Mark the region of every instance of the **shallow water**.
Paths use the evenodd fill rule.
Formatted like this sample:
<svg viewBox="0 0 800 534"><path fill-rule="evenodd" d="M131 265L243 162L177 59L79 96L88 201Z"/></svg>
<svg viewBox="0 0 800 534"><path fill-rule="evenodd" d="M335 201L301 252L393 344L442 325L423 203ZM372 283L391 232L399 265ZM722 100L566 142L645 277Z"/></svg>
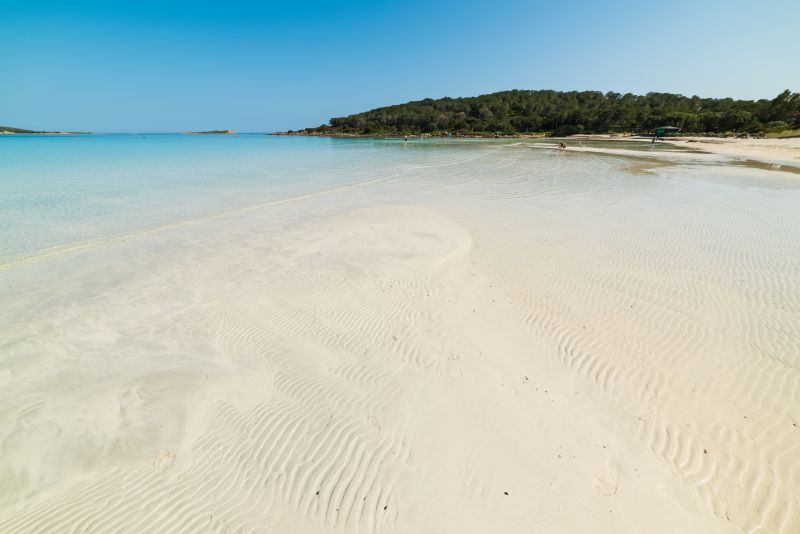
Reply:
<svg viewBox="0 0 800 534"><path fill-rule="evenodd" d="M2 136L0 144L0 263L35 255L43 250L140 231L242 207L387 176L413 168L442 164L468 158L478 150L516 144L507 140L409 140L303 138L256 135L213 136L170 134L111 134L84 136L38 135ZM575 146L633 149L645 153L655 150L648 145L579 141ZM540 164L553 154L542 154L534 164Z"/></svg>
<svg viewBox="0 0 800 534"><path fill-rule="evenodd" d="M440 153L422 150L409 150L409 144L365 140L305 139L256 135L214 136L146 134L80 136L3 136L0 140L0 254L0 261L21 255L33 255L44 249L151 228L248 205L324 189L386 175L403 167L439 158Z"/></svg>

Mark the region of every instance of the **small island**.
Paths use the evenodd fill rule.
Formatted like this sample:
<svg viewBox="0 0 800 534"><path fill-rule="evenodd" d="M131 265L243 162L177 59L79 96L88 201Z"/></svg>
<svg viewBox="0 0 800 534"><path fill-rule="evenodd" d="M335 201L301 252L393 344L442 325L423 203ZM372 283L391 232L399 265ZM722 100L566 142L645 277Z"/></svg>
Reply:
<svg viewBox="0 0 800 534"><path fill-rule="evenodd" d="M92 134L92 132L66 131L41 131L31 130L6 126L0 126L0 134L39 134L62 135L85 135Z"/></svg>
<svg viewBox="0 0 800 534"><path fill-rule="evenodd" d="M218 130L206 131L188 132L184 132L185 134L194 135L227 135L237 133L233 130L228 129L226 130Z"/></svg>

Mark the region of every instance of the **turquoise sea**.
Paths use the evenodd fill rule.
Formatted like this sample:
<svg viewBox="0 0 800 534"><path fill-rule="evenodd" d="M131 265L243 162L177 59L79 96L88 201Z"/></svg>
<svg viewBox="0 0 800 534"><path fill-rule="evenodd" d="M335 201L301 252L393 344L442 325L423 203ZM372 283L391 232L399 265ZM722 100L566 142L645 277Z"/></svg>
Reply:
<svg viewBox="0 0 800 534"><path fill-rule="evenodd" d="M480 146L506 144L510 141L419 139L340 139L267 136L259 134L217 135L153 134L104 134L80 136L50 135L9 135L0 137L0 263L33 256L45 251L87 241L114 237L251 205L341 186L468 158Z"/></svg>
<svg viewBox="0 0 800 534"><path fill-rule="evenodd" d="M211 214L256 202L363 179L389 160L386 151L368 151L370 143L344 142L327 139L305 139L251 135L216 136L154 134L109 134L85 136L2 136L0 145L0 259L32 255L42 250L88 240L109 237ZM401 152L392 156L393 161L403 157Z"/></svg>

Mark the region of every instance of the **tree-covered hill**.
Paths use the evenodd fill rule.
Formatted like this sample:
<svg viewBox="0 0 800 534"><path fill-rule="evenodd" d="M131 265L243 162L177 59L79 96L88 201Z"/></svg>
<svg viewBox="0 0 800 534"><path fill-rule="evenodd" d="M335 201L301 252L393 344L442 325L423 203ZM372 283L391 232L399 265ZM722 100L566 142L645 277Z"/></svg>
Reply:
<svg viewBox="0 0 800 534"><path fill-rule="evenodd" d="M39 131L31 130L0 125L0 134L88 134L92 132L84 132L62 131Z"/></svg>
<svg viewBox="0 0 800 534"><path fill-rule="evenodd" d="M44 133L37 131L29 130L7 126L0 126L0 132L19 133L31 134L34 133Z"/></svg>
<svg viewBox="0 0 800 534"><path fill-rule="evenodd" d="M800 94L787 90L771 100L744 100L704 98L666 93L649 93L645 95L602 93L597 91L563 92L548 90L512 90L473 97L429 99L380 108L340 118L332 118L329 124L292 133L319 135L353 134L363 135L441 134L448 132L458 135L527 134L547 132L556 136L580 133L647 132L658 126L678 126L684 133L761 132L800 128Z"/></svg>

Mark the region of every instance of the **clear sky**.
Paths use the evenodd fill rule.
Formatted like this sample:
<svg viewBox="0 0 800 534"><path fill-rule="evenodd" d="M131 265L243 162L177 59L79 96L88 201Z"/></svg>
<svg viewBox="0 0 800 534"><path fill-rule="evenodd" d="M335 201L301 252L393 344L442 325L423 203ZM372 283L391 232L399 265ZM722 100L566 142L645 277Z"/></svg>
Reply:
<svg viewBox="0 0 800 534"><path fill-rule="evenodd" d="M509 89L593 90L642 93L656 91L715 97L772 98L785 88L800 92L800 0L699 0L573 1L431 0L353 1L149 1L0 0L0 124L27 128L149 132L228 128L240 131L268 131L319 125L329 118L424 97L467 96Z"/></svg>

